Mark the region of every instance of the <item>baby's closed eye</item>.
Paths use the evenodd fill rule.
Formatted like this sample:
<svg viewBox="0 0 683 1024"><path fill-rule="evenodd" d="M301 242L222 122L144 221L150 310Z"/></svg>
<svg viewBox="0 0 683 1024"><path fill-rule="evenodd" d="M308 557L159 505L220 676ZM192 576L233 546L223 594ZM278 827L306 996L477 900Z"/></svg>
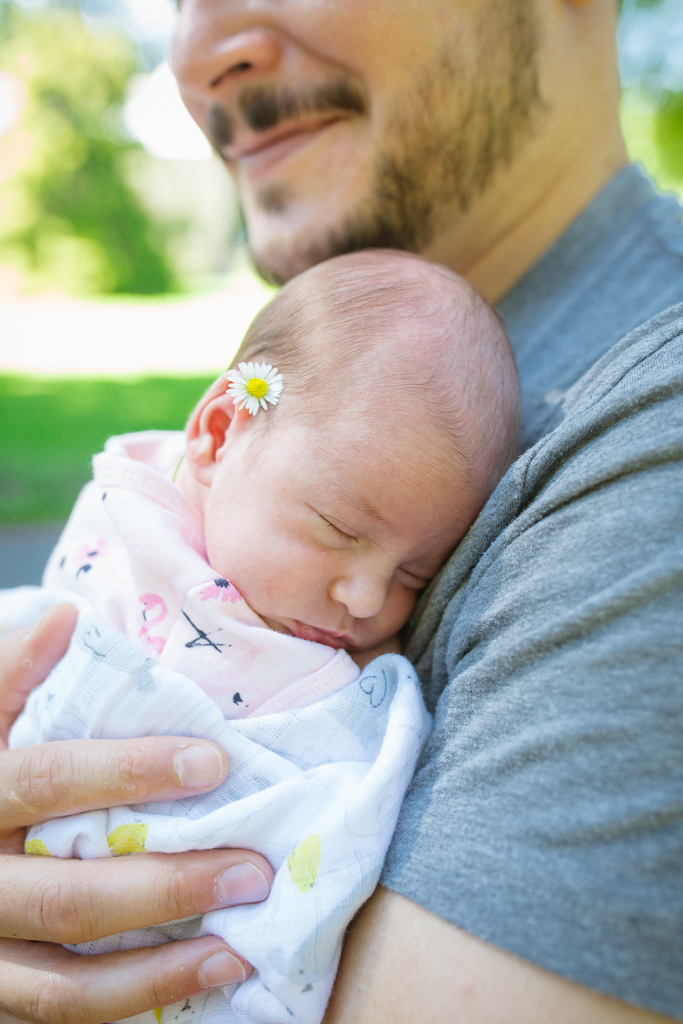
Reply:
<svg viewBox="0 0 683 1024"><path fill-rule="evenodd" d="M346 542L351 542L357 540L357 536L341 523L318 512L319 516L328 529L330 533L334 534L337 538Z"/></svg>
<svg viewBox="0 0 683 1024"><path fill-rule="evenodd" d="M352 540L354 539L351 535L346 533L337 526L329 520L325 519L324 520L331 529L337 536L348 540Z"/></svg>
<svg viewBox="0 0 683 1024"><path fill-rule="evenodd" d="M401 584L411 589L422 590L432 581L428 578L419 576L403 568L399 567L396 573L396 577Z"/></svg>

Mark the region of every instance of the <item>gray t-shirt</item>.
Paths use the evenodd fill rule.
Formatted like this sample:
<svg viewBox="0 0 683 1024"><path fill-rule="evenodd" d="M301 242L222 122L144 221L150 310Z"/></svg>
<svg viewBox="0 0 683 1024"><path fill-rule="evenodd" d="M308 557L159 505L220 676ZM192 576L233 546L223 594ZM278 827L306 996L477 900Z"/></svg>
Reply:
<svg viewBox="0 0 683 1024"><path fill-rule="evenodd" d="M507 474L455 554L419 604L407 653L417 665L436 725L405 802L382 882L478 937L595 990L683 1019L683 304L683 257L683 213L674 198L658 196L638 167L621 172L500 304L518 359L524 399L525 452Z"/></svg>

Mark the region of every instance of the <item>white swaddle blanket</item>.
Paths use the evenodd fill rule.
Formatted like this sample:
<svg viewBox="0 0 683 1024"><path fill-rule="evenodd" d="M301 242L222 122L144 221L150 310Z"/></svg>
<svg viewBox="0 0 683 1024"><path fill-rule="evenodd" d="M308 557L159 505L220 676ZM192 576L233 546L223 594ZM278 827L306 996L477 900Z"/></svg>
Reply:
<svg viewBox="0 0 683 1024"><path fill-rule="evenodd" d="M33 692L10 737L13 747L51 740L168 734L209 738L222 746L230 758L229 778L212 793L177 801L103 810L50 821L30 830L27 851L62 857L103 857L146 851L173 852L222 847L245 847L264 853L276 871L271 895L264 903L211 912L201 917L112 936L78 947L82 953L107 952L209 933L218 934L256 968L248 981L135 1017L142 1023L201 1020L202 1024L242 1024L253 1022L317 1024L323 1016L336 971L343 934L348 922L375 887L399 808L429 726L415 674L406 659L389 654L371 663L356 681L308 706L227 722L216 703L193 682L145 655L125 637L87 611L87 601L64 592L24 588L0 593L0 622L6 629L35 621L49 603L72 599L82 611L67 655L43 684Z"/></svg>
<svg viewBox="0 0 683 1024"><path fill-rule="evenodd" d="M34 623L49 604L69 600L80 608L78 625L66 656L31 697L11 733L11 746L78 738L118 738L165 734L208 738L223 746L231 761L228 779L212 793L177 801L103 810L47 822L30 830L25 849L31 854L84 858L229 847L253 849L263 854L277 871L271 895L263 904L216 911L195 919L110 937L79 947L79 952L104 952L210 933L220 935L256 969L246 982L140 1016L140 1023L199 1020L204 1024L253 1022L317 1024L322 1018L333 981L345 926L376 884L404 794L429 725L415 674L407 660L391 654L375 661L362 674L346 652L269 630L230 581L217 575L206 559L201 516L168 477L185 447L181 433L148 432L109 440L105 451L94 458L94 480L84 488L48 564L43 587L0 592L0 632Z"/></svg>

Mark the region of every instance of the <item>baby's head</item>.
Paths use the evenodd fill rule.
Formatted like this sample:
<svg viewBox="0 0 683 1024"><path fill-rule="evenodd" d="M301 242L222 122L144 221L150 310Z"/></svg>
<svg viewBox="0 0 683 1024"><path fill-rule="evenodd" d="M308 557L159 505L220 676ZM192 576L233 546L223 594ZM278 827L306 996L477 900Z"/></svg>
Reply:
<svg viewBox="0 0 683 1024"><path fill-rule="evenodd" d="M431 580L462 537L518 451L520 392L512 352L497 316L468 283L447 270L405 253L383 250L344 255L312 268L290 282L253 321L234 364L250 361L272 364L284 377L279 403L253 416L227 395L227 374L217 379L189 420L186 466L182 487L204 512L207 553L211 567L231 580L254 610L273 628L356 653L372 649L398 631L409 617L418 592Z"/></svg>

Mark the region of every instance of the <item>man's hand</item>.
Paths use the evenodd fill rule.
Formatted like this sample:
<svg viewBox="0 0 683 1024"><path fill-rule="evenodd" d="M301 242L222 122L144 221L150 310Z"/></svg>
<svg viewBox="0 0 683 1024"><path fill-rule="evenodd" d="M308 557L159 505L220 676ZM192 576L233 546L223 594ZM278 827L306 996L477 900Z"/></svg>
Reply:
<svg viewBox="0 0 683 1024"><path fill-rule="evenodd" d="M76 610L65 604L50 609L33 631L14 634L0 643L0 802L0 1008L19 1020L48 1024L102 1024L180 1000L204 990L243 980L253 971L222 940L211 936L151 948L80 957L54 944L83 942L124 930L148 926L228 906L264 900L274 875L265 858L250 851L218 850L176 855L153 854L109 860L73 861L22 855L25 828L46 819L93 809L156 800L174 799L208 791L224 780L228 767L226 755L215 743L175 737L151 737L137 740L56 742L7 752L7 735L31 688L41 681L66 650L76 619Z"/></svg>
<svg viewBox="0 0 683 1024"><path fill-rule="evenodd" d="M45 613L33 630L20 630L0 641L0 750L6 750L8 737L11 726L22 710L31 689L44 680L51 670L65 654L77 620L77 610L73 605L61 604L52 607Z"/></svg>
<svg viewBox="0 0 683 1024"><path fill-rule="evenodd" d="M614 1000L552 974L489 945L446 922L401 895L380 887L355 918L347 936L335 987L323 1024L464 1024L663 1024L670 1019Z"/></svg>

